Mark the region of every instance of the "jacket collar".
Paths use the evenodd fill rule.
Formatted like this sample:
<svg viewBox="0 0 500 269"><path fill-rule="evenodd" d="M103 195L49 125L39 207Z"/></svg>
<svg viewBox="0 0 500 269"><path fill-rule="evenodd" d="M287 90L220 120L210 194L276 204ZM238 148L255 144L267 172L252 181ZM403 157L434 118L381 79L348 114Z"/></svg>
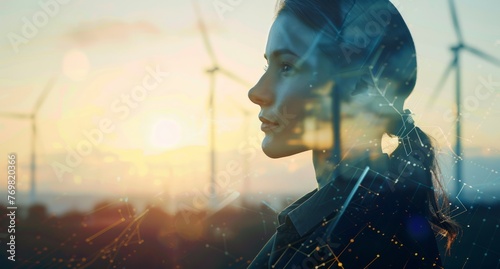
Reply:
<svg viewBox="0 0 500 269"><path fill-rule="evenodd" d="M323 223L325 224L332 218L334 214L340 210L351 190L353 185L357 182L366 166L362 167L352 166L348 169L345 169L341 175L330 182L330 183L318 190L314 190L300 198L282 211L278 216L280 224L285 223L288 218L297 232L301 237L309 233L314 228ZM388 158L384 153L384 156L374 161L370 161L371 166L367 177L376 177L388 172Z"/></svg>

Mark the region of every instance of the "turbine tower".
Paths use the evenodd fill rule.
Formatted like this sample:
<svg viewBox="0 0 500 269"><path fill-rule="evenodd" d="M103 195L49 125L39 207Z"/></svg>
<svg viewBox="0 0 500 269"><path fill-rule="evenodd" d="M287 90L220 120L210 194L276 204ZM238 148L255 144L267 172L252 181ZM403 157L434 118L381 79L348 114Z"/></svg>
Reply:
<svg viewBox="0 0 500 269"><path fill-rule="evenodd" d="M210 83L209 84L209 100L208 105L210 113L210 122L209 126L210 132L209 136L210 146L210 191L211 195L210 208L215 209L217 202L215 196L215 182L216 156L215 152L216 144L215 138L216 134L215 117L215 105L214 107L215 100L216 78L217 73L221 73L230 79L248 87L249 84L238 76L230 71L223 68L219 65L208 36L208 32L205 24L203 20L197 0L192 0L192 4L193 4L198 23L198 25L206 51L211 61L211 67L205 71L209 74Z"/></svg>
<svg viewBox="0 0 500 269"><path fill-rule="evenodd" d="M244 119L243 125L243 129L244 139L248 139L250 134L249 130L250 122L250 117L254 114L251 111L245 108L240 104L232 98L230 96L230 101L233 106L243 115ZM246 192L247 192L245 196L244 197L243 202L245 205L248 201L248 193L250 189L250 174L249 161L247 157L245 157L245 159L243 163L243 185L242 189Z"/></svg>
<svg viewBox="0 0 500 269"><path fill-rule="evenodd" d="M458 43L450 48L453 56L451 61L445 70L438 84L434 93L429 100L428 107L432 106L433 103L442 90L444 85L453 70L455 73L455 92L456 114L456 142L454 151L457 156L457 162L455 168L456 186L458 191L460 190L461 186L460 182L462 178L462 159L463 161L462 144L461 142L462 136L461 91L461 52L466 51L492 64L500 67L500 60L465 43L459 22L454 0L449 0L449 5L454 29Z"/></svg>
<svg viewBox="0 0 500 269"><path fill-rule="evenodd" d="M33 204L36 200L36 157L37 125L37 114L39 111L50 91L53 87L57 77L52 77L45 86L41 94L36 101L33 109L31 113L27 114L21 113L0 113L1 117L16 119L29 119L31 123L31 152L30 175L30 202Z"/></svg>

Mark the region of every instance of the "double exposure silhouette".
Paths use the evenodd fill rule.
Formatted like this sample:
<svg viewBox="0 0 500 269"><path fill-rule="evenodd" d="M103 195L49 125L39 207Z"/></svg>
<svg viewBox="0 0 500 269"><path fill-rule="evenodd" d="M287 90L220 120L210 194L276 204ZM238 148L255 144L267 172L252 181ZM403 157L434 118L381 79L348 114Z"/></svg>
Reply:
<svg viewBox="0 0 500 269"><path fill-rule="evenodd" d="M248 94L250 100L261 107L259 117L265 137L261 145L265 154L273 158L281 158L311 149L318 187L279 213L277 231L252 262L249 268L318 268L314 266L349 268L420 268L441 267L442 263L435 238L437 234L446 237L448 250L458 231L458 227L449 217L439 181L439 173L435 158L435 150L430 138L415 124L410 111L403 105L416 84L417 66L415 47L409 30L397 9L388 0L356 1L285 0L279 2L277 15L270 31L264 57L268 64L261 78ZM396 147L390 147L391 138L397 139Z"/></svg>

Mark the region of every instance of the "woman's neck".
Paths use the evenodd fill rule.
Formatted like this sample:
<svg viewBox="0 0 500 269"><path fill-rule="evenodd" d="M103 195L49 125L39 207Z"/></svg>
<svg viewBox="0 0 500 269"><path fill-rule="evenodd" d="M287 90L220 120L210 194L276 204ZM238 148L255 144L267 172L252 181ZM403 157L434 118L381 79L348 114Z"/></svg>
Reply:
<svg viewBox="0 0 500 269"><path fill-rule="evenodd" d="M350 176L345 174L349 170L345 168L365 166L372 161L380 159L383 155L381 147L381 137L368 139L364 136L363 139L351 145L346 145L346 147L341 149L341 154L340 158L332 158L332 150L313 150L313 163L316 175L316 179L318 184L318 189L319 189L331 182L337 175ZM340 163L335 163L334 159L339 159Z"/></svg>

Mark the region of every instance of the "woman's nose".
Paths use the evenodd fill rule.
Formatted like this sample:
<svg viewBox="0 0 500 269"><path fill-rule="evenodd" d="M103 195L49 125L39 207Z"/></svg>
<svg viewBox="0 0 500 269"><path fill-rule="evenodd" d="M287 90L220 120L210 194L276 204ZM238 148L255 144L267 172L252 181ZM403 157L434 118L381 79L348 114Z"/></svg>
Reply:
<svg viewBox="0 0 500 269"><path fill-rule="evenodd" d="M264 75L255 86L249 90L248 94L248 98L254 103L262 107L262 106L266 106L272 104L273 98L273 94L269 87L268 83L265 83L264 79Z"/></svg>

